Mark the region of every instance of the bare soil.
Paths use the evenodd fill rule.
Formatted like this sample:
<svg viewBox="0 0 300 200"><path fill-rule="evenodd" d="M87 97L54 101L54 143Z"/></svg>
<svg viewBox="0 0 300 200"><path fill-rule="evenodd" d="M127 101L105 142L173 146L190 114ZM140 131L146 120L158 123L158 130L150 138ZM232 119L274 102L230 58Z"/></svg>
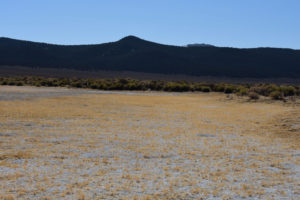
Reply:
<svg viewBox="0 0 300 200"><path fill-rule="evenodd" d="M144 92L115 92L78 89L22 87L0 87L0 199L209 199L300 199L300 109L299 104L275 102L249 102L235 97L230 100L224 94Z"/></svg>

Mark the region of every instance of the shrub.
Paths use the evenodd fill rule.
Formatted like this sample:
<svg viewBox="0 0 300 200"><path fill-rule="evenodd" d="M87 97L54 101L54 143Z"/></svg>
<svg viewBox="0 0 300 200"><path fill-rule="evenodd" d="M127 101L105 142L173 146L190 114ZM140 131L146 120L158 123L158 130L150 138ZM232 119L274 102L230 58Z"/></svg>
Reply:
<svg viewBox="0 0 300 200"><path fill-rule="evenodd" d="M78 88L82 88L82 83L78 81L73 81L75 82L71 82L71 86L74 87ZM44 87L43 83L44 82L41 83Z"/></svg>
<svg viewBox="0 0 300 200"><path fill-rule="evenodd" d="M296 91L296 95L300 96L300 87L298 87Z"/></svg>
<svg viewBox="0 0 300 200"><path fill-rule="evenodd" d="M248 96L249 98L249 99L253 100L257 100L261 97L258 96L260 95L255 92L249 92Z"/></svg>
<svg viewBox="0 0 300 200"><path fill-rule="evenodd" d="M99 87L96 83L92 83L90 86L91 89L98 89Z"/></svg>
<svg viewBox="0 0 300 200"><path fill-rule="evenodd" d="M210 92L211 91L210 87L206 86L203 86L201 90L203 92Z"/></svg>
<svg viewBox="0 0 300 200"><path fill-rule="evenodd" d="M244 96L248 94L249 90L248 88L241 86L239 88L238 86L237 93L235 93L239 96Z"/></svg>
<svg viewBox="0 0 300 200"><path fill-rule="evenodd" d="M294 87L292 86L282 86L281 85L280 90L283 94L285 96L291 96L295 95L296 91Z"/></svg>
<svg viewBox="0 0 300 200"><path fill-rule="evenodd" d="M130 80L122 78L117 81L123 85L126 85L129 81Z"/></svg>
<svg viewBox="0 0 300 200"><path fill-rule="evenodd" d="M279 91L275 91L271 92L269 96L274 100L282 100L283 98L283 94Z"/></svg>
<svg viewBox="0 0 300 200"><path fill-rule="evenodd" d="M70 80L65 78L58 80L57 85L60 86L66 86L70 85Z"/></svg>
<svg viewBox="0 0 300 200"><path fill-rule="evenodd" d="M127 84L126 87L127 88L129 89L127 90L139 90L141 88L139 84L138 86L138 84L134 82L131 82Z"/></svg>
<svg viewBox="0 0 300 200"><path fill-rule="evenodd" d="M12 80L8 82L8 85L13 86L11 85L16 85L16 82Z"/></svg>
<svg viewBox="0 0 300 200"><path fill-rule="evenodd" d="M114 90L122 90L123 89L123 85L121 83L117 82L111 84L109 89ZM134 84L129 83L127 89L131 90L132 89L133 91L134 87Z"/></svg>
<svg viewBox="0 0 300 200"><path fill-rule="evenodd" d="M108 87L106 83L104 82L100 82L96 85L98 86L97 89L107 90Z"/></svg>
<svg viewBox="0 0 300 200"><path fill-rule="evenodd" d="M162 90L164 87L164 83L160 81L151 81L147 83L147 85L148 89L153 90Z"/></svg>
<svg viewBox="0 0 300 200"><path fill-rule="evenodd" d="M272 85L267 85L266 88L266 96L270 96L271 93L275 91L279 91L279 87L277 85L271 84Z"/></svg>
<svg viewBox="0 0 300 200"><path fill-rule="evenodd" d="M279 87L273 84L266 84L268 85L263 84L259 84L259 85L252 86L250 89L251 92L254 92L260 95L267 96L269 96L271 92L278 90L279 90Z"/></svg>
<svg viewBox="0 0 300 200"><path fill-rule="evenodd" d="M182 92L183 90L183 88L181 84L180 83L170 82L169 82L165 85L164 90L165 91L169 91L178 92Z"/></svg>
<svg viewBox="0 0 300 200"><path fill-rule="evenodd" d="M19 86L23 86L24 84L24 83L20 81L19 83L18 81L16 85Z"/></svg>
<svg viewBox="0 0 300 200"><path fill-rule="evenodd" d="M225 88L225 85L223 84L219 84L215 86L214 91L219 92L224 92Z"/></svg>
<svg viewBox="0 0 300 200"><path fill-rule="evenodd" d="M229 94L233 93L235 89L234 86L229 85L231 86L226 86L224 92L225 94Z"/></svg>
<svg viewBox="0 0 300 200"><path fill-rule="evenodd" d="M202 86L199 84L194 84L193 87L194 91L202 91Z"/></svg>
<svg viewBox="0 0 300 200"><path fill-rule="evenodd" d="M267 94L267 89L262 85L254 85L256 86L252 86L249 91L260 95L266 96Z"/></svg>

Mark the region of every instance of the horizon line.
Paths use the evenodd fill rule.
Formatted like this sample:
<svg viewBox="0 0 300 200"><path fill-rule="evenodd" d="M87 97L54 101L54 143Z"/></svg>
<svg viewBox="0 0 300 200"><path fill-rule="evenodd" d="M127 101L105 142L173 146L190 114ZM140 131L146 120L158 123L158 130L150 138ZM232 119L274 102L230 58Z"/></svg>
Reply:
<svg viewBox="0 0 300 200"><path fill-rule="evenodd" d="M299 49L287 47L283 47L267 46L247 47L243 47L223 46L217 46L212 44L206 43L196 43L198 42L193 43L189 43L185 45L180 45L168 44L160 43L141 38L137 36L133 35L127 35L118 40L105 42L99 43L92 43L68 44L63 44L47 42L37 41L30 40L24 39L13 38L4 36L0 36L0 39L7 39L20 41L27 42L37 43L49 45L64 46L83 46L107 44L117 42L123 40L123 39L131 37L148 42L154 43L162 45L179 47L188 48L197 48L197 46L195 47L188 47L188 45L201 45L203 44L208 46L206 47L214 48L212 47L219 48L225 48L244 49L252 49L267 48L282 49L286 49L298 51ZM202 48L207 46L199 46L199 48Z"/></svg>

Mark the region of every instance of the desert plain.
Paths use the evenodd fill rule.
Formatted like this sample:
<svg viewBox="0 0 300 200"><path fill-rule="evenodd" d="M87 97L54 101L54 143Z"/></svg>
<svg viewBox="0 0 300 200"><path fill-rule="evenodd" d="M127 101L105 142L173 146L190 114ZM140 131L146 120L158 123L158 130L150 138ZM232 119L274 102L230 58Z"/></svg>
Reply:
<svg viewBox="0 0 300 200"><path fill-rule="evenodd" d="M156 92L115 92L79 89L1 86L0 91L0 199L153 199L300 199L300 102L284 102L267 100L251 101L239 97L216 93L178 93Z"/></svg>

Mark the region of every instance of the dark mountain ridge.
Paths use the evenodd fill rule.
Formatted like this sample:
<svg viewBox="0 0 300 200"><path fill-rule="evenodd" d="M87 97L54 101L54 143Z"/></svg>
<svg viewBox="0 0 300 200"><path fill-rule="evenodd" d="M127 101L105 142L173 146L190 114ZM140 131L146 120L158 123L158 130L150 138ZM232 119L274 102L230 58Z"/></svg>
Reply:
<svg viewBox="0 0 300 200"><path fill-rule="evenodd" d="M300 50L277 48L259 48L243 49L223 47L207 46L199 46L185 47L165 45L143 40L134 36L128 36L118 41L100 44L80 45L60 45L34 42L4 38L0 38L0 66L20 66L39 68L71 69L93 71L101 70L118 71L126 71L167 74L183 74L197 76L203 76L252 78L300 78Z"/></svg>

